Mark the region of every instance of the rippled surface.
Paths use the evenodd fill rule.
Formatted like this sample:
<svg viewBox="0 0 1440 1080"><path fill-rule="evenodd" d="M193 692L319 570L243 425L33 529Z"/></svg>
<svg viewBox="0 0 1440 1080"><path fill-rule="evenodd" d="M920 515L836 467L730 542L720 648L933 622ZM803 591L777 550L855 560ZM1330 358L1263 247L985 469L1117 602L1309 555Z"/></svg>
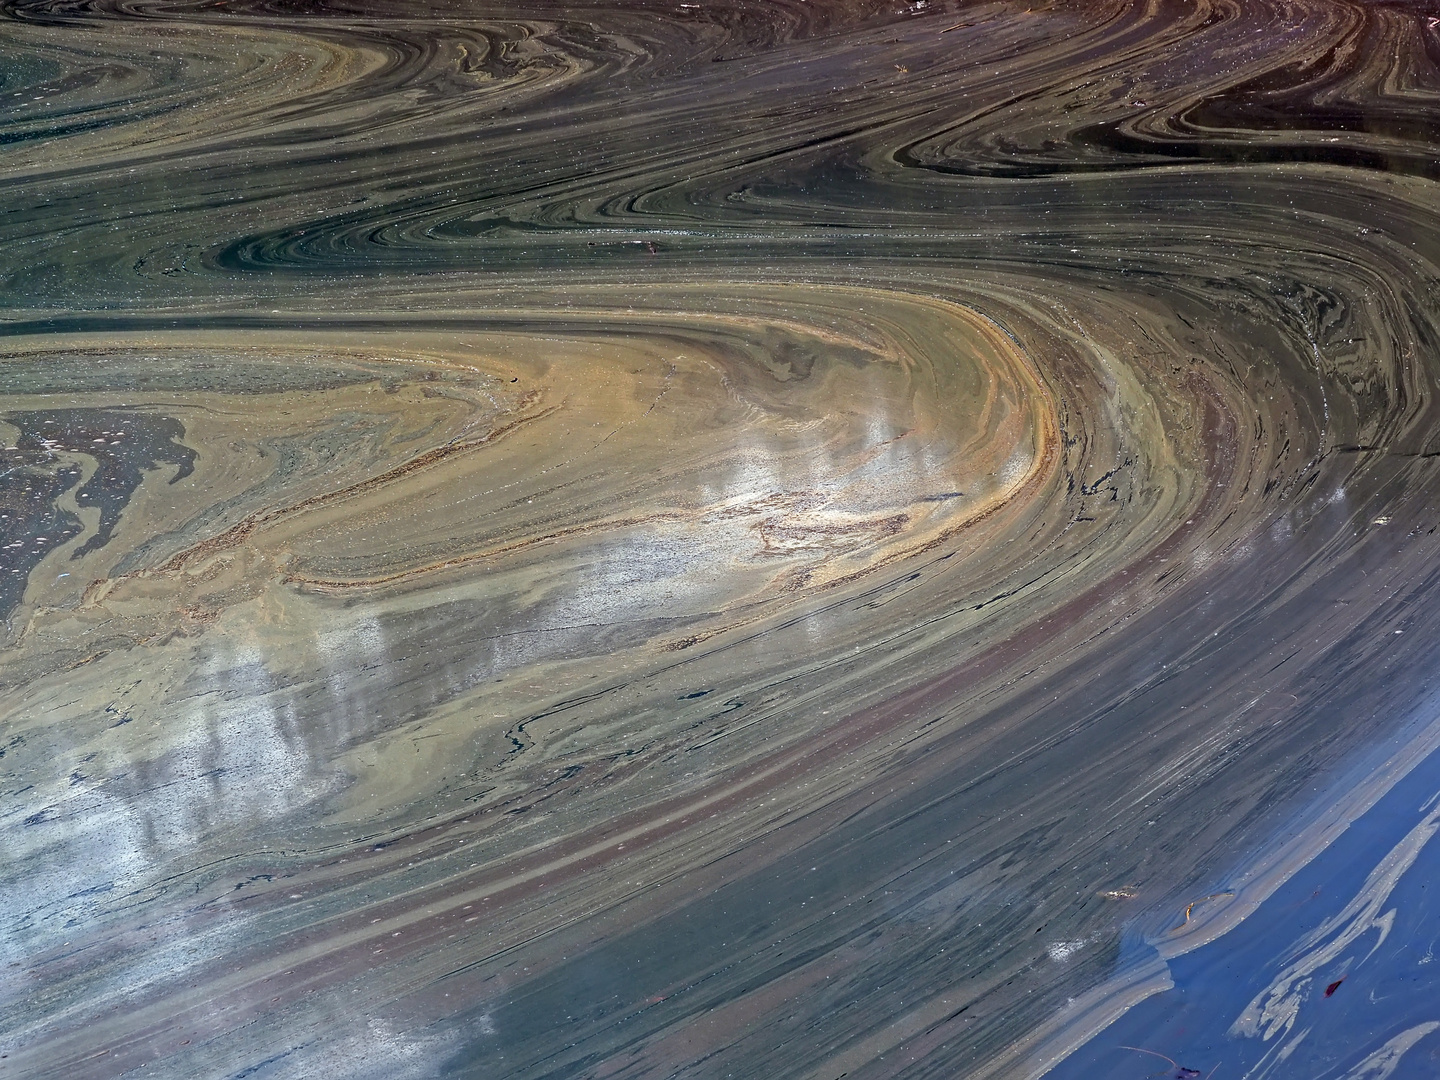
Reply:
<svg viewBox="0 0 1440 1080"><path fill-rule="evenodd" d="M1440 16L1420 3L857 2L526 4L9 3L0 12L0 614L0 1075L20 1077L885 1077L1161 1075L1378 1077L1435 1066L1440 1009L1345 1006L1363 977L1390 994L1438 931L1422 894L1433 865L1437 666ZM1203 1000L1184 1033L1166 1027L1178 991ZM1313 877L1326 891L1295 923L1280 915Z"/></svg>

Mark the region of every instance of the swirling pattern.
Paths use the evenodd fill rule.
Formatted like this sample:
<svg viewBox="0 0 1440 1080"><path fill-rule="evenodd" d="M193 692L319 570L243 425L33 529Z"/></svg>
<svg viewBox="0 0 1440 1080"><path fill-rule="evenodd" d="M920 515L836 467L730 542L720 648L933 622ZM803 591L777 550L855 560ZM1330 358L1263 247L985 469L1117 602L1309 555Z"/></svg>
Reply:
<svg viewBox="0 0 1440 1080"><path fill-rule="evenodd" d="M1376 798L1431 745L1437 625L1440 15L1406 0L807 0L459 5L439 0L5 0L0 68L0 552L0 845L0 1070L9 1076L976 1077L1038 1074L1163 982L1164 962L1234 926L1331 838L1340 810ZM1411 1025L1355 1049L1371 1072L1420 1055L1433 1027ZM1374 746L1396 747L1323 815L1341 768Z"/></svg>

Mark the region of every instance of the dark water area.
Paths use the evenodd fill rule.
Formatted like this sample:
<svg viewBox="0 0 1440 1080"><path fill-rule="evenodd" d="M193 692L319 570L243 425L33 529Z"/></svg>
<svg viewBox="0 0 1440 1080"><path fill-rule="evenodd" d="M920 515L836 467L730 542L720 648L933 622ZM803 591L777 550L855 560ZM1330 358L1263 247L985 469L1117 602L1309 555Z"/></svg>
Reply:
<svg viewBox="0 0 1440 1080"><path fill-rule="evenodd" d="M627 0L477 4L432 0L10 0L0 3L0 1078L717 1078L1346 1077L1438 1074L1431 980L1440 588L1440 8L1407 0Z"/></svg>

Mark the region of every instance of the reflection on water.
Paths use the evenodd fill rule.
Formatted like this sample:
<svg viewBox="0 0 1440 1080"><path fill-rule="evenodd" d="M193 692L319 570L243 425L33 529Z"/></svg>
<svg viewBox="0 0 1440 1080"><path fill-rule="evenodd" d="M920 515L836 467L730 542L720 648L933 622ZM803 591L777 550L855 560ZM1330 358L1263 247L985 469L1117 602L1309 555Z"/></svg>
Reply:
<svg viewBox="0 0 1440 1080"><path fill-rule="evenodd" d="M1228 1075L1261 1078L1335 1076L1355 1080L1434 1073L1440 1060L1440 1042L1430 1037L1440 1026L1440 974L1434 966L1440 927L1431 886L1440 874L1440 847L1430 842L1440 827L1439 760L1432 755L1316 858L1277 890L1244 922L1212 943L1167 962L1172 986L1138 1005L1048 1074L1055 1077L1125 1077L1147 1075Z"/></svg>
<svg viewBox="0 0 1440 1080"><path fill-rule="evenodd" d="M1440 24L1424 5L1396 1L860 0L449 4L436 0L13 1L0 15L0 1074L19 1077L881 1077L1394 1075L1432 1069L1440 1013L1427 1012L1435 743L1440 234L1435 227Z"/></svg>

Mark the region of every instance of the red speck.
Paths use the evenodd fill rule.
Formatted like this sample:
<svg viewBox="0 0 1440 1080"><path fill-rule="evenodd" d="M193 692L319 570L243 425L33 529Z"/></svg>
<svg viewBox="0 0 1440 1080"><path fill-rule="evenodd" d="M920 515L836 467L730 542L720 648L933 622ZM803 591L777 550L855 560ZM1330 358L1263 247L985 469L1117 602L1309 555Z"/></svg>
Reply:
<svg viewBox="0 0 1440 1080"><path fill-rule="evenodd" d="M1324 992L1324 997L1331 997L1339 987L1344 980L1344 976L1342 978L1331 983L1327 986Z"/></svg>

